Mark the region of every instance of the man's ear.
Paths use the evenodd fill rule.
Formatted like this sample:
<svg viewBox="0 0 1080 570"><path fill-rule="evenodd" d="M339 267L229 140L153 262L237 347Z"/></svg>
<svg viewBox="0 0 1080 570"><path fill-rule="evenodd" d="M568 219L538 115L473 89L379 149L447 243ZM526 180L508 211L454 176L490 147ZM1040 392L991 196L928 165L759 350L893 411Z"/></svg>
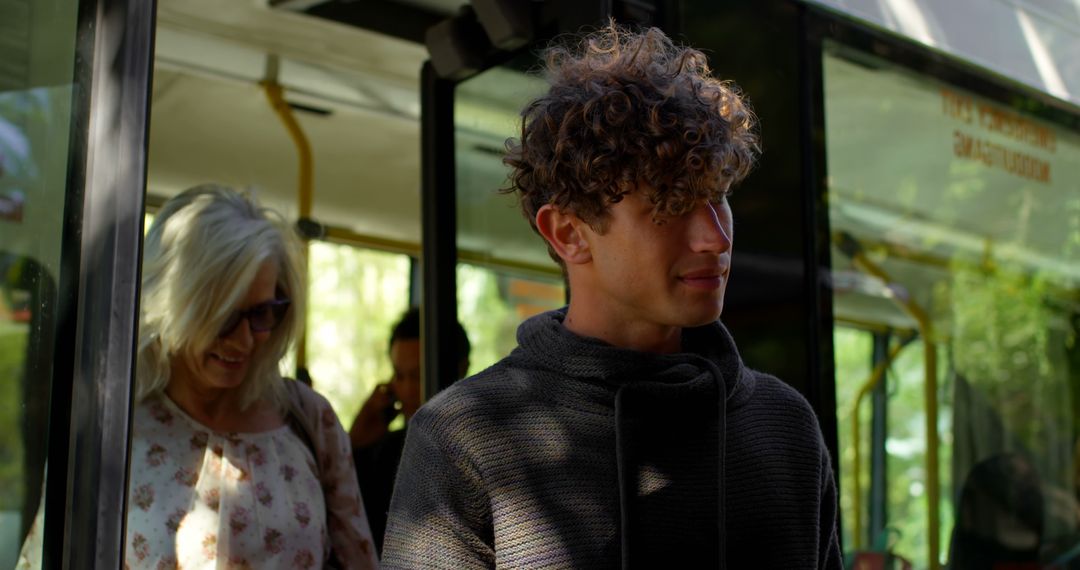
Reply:
<svg viewBox="0 0 1080 570"><path fill-rule="evenodd" d="M567 264L582 264L591 261L591 253L588 242L582 234L585 224L572 213L563 212L551 204L546 204L537 211L535 220L537 229L560 257Z"/></svg>

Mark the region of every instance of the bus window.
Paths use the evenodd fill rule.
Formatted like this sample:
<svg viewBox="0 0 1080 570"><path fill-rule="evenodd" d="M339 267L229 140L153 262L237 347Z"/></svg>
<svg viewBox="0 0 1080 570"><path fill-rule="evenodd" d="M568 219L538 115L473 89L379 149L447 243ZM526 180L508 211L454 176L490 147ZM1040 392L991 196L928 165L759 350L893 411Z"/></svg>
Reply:
<svg viewBox="0 0 1080 570"><path fill-rule="evenodd" d="M53 381L68 383L61 376L72 372L66 366L54 366L54 351L57 345L57 324L66 196L68 189L69 152L82 152L68 140L70 133L79 131L73 124L72 105L78 2L63 0L5 2L0 32L5 38L0 54L0 152L0 567L12 568L43 500L46 454L49 448L49 420ZM41 540L29 541L26 553L31 560L41 560ZM67 474L61 469L53 476L64 479ZM63 495L49 498L64 501Z"/></svg>
<svg viewBox="0 0 1080 570"><path fill-rule="evenodd" d="M1000 562L1040 565L1065 562L1080 539L1078 497L1080 370L1076 339L1080 315L1080 136L1074 128L1042 119L1019 96L1012 105L929 78L838 43L826 42L823 71L834 316L842 521L848 551L888 551L921 567L990 567Z"/></svg>
<svg viewBox="0 0 1080 570"><path fill-rule="evenodd" d="M469 374L474 374L495 363L517 346L516 333L518 324L527 318L544 311L559 308L565 304L565 292L561 280L551 277L525 277L461 262L458 266L458 306L459 318L468 335L471 344Z"/></svg>
<svg viewBox="0 0 1080 570"><path fill-rule="evenodd" d="M869 406L860 406L857 424L853 419L848 419L844 412L856 413L854 405L860 391L859 382L838 382L836 394L839 423L840 456L838 460L840 467L838 475L840 489L845 491L840 496L840 508L845 522L854 521L858 499L866 495L867 483L862 477L865 470L860 468L865 462L861 459L868 456L867 438L858 438L859 450L855 449L853 424L856 429L867 424ZM871 361L872 336L870 332L849 326L838 326L834 331L834 362L836 378L867 379L874 368ZM861 528L861 524L844 524L843 529L842 544L853 545L852 528Z"/></svg>
<svg viewBox="0 0 1080 570"><path fill-rule="evenodd" d="M502 66L491 68L459 84L455 90L454 109L457 188L458 314L473 343L469 373L478 372L508 353L516 344L516 330L521 321L539 312L560 307L566 303L560 268L548 255L546 245L522 215L514 197L498 193L507 186L508 169L501 162L506 139L516 136L520 111L532 97L538 96L545 88L543 81L524 72L534 63L533 55L526 54Z"/></svg>
<svg viewBox="0 0 1080 570"><path fill-rule="evenodd" d="M409 305L410 275L409 256L344 245L316 241L310 248L307 353L307 366L313 381L313 386L329 400L343 425L348 428L360 407L377 384L389 381L392 373L388 352L389 333L393 325Z"/></svg>

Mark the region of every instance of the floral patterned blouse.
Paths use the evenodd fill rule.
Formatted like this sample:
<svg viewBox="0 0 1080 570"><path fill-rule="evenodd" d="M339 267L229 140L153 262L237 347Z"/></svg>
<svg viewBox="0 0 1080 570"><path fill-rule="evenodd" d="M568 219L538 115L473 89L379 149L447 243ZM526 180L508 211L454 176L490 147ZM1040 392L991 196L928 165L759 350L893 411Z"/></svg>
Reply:
<svg viewBox="0 0 1080 570"><path fill-rule="evenodd" d="M305 569L325 567L331 555L331 544L338 564L346 568L377 568L378 564L362 509L351 456L319 459L326 477L344 479L323 488L312 451L289 425L258 433L219 433L193 420L165 395L152 396L135 407L128 501L125 567L133 569ZM325 399L317 398L326 409L319 419L321 447L340 442L349 455L348 440ZM24 546L23 556L36 554ZM327 517L327 503L335 516Z"/></svg>

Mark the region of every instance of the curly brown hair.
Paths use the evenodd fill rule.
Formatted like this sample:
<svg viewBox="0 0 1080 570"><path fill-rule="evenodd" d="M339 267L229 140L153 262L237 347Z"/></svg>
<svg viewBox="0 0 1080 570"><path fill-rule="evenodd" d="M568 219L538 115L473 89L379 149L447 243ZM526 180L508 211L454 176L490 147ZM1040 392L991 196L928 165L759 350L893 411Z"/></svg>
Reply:
<svg viewBox="0 0 1080 570"><path fill-rule="evenodd" d="M733 84L713 77L705 55L696 49L676 45L657 27L634 32L613 23L583 37L575 44L559 43L541 53L550 90L522 110L521 138L508 140L504 163L512 168L505 193L518 193L523 211L535 231L535 214L545 203L574 214L598 231L605 232L608 207L639 187L649 188L655 220L686 213L703 200L715 200L749 173L760 150L754 113Z"/></svg>

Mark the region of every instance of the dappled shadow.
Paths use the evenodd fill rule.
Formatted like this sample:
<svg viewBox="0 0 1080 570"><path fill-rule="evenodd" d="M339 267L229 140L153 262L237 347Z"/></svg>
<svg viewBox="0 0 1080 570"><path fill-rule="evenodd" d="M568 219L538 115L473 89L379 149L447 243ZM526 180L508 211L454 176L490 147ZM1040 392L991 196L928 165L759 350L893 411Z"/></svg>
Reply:
<svg viewBox="0 0 1080 570"><path fill-rule="evenodd" d="M658 356L607 347L602 358L586 358L553 344L545 358L518 349L500 365L443 391L413 418L398 478L384 552L385 567L547 567L612 568L627 560L636 568L655 560L667 565L693 562L714 568L725 554L729 566L755 563L761 567L804 567L817 564L832 529L819 526L834 519L824 505L836 502L827 492L828 461L818 426L809 406L788 386L765 376L753 376L739 365L733 344L716 343L712 352L727 354L715 360L689 355ZM589 375L591 365L607 366ZM718 413L724 401L727 414Z"/></svg>

